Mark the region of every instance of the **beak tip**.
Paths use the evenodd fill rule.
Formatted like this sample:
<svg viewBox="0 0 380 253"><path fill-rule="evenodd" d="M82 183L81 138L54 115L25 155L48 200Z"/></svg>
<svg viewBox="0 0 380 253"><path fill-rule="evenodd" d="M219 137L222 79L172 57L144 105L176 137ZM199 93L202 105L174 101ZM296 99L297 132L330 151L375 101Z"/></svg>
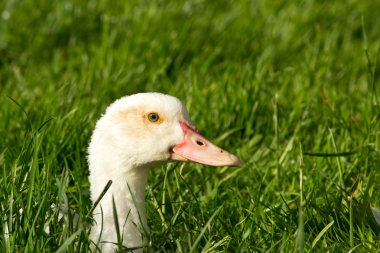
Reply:
<svg viewBox="0 0 380 253"><path fill-rule="evenodd" d="M242 166L242 162L239 158L235 156L234 158L234 162L233 162L232 166L237 167L241 168L240 167Z"/></svg>

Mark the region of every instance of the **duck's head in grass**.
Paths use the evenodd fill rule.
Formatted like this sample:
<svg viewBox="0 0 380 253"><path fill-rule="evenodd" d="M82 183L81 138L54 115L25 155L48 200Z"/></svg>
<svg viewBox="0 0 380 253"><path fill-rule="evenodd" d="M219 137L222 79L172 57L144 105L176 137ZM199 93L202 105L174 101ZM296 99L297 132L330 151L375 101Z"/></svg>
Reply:
<svg viewBox="0 0 380 253"><path fill-rule="evenodd" d="M159 93L140 93L119 99L109 106L105 113L97 123L93 133L88 151L89 158L91 198L94 203L101 194L108 181L112 180L112 185L97 205L93 213L94 221L91 233L91 239L104 252L110 252L118 247L137 248L145 246L142 235L149 233L145 212L144 194L148 176L148 169L158 164L173 161L195 162L215 166L241 166L239 158L220 148L202 136L190 119L187 109L177 98Z"/></svg>

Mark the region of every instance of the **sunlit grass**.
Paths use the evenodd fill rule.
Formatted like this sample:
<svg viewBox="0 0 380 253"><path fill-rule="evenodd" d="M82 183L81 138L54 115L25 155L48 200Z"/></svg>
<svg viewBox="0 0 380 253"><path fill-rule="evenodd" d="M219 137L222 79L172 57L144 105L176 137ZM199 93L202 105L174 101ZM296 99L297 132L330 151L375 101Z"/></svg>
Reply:
<svg viewBox="0 0 380 253"><path fill-rule="evenodd" d="M186 104L194 121L202 133L226 149L238 154L243 161L243 168L215 168L194 164L169 164L151 171L146 199L153 250L157 252L297 252L375 252L379 250L380 227L372 216L370 206L380 207L380 153L379 54L380 42L379 31L380 17L376 11L380 6L376 1L295 2L287 1L113 1L4 1L0 3L0 244L1 252L88 252L90 245L87 229L91 207L87 174L86 149L94 124L109 103L124 95L146 91L156 91L176 95Z"/></svg>

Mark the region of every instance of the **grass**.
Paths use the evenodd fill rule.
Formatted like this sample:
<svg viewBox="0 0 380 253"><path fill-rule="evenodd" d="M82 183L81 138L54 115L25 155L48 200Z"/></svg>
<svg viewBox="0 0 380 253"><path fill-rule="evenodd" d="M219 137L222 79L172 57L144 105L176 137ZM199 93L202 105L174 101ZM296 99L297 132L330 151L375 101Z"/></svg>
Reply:
<svg viewBox="0 0 380 253"><path fill-rule="evenodd" d="M373 1L212 1L208 0L186 1L57 1L0 1L0 209L0 248L2 252L88 252L89 241L84 224L90 220L89 184L87 178L86 149L93 126L108 104L119 97L136 92L155 91L176 95L187 105L194 121L205 136L240 156L244 163L241 169L215 168L194 164L169 164L151 171L146 199L153 249L157 252L380 252L380 228L371 215L370 206L380 207L380 146L379 59L380 39L378 31L380 3ZM79 213L78 218L70 212L70 208Z"/></svg>

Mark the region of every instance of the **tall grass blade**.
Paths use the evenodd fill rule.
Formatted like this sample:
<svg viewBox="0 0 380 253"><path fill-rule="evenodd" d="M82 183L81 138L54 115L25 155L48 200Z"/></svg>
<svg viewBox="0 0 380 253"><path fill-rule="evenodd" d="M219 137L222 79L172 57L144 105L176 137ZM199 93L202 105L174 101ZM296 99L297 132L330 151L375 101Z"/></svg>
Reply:
<svg viewBox="0 0 380 253"><path fill-rule="evenodd" d="M334 220L332 221L323 228L318 234L314 240L313 240L311 249L313 249L315 246L319 241L322 237L334 223L335 222Z"/></svg>
<svg viewBox="0 0 380 253"><path fill-rule="evenodd" d="M211 223L218 213L219 213L223 206L220 206L212 215L202 229L200 233L195 241L192 245L190 249L189 253L196 252L197 247L204 234L209 227Z"/></svg>
<svg viewBox="0 0 380 253"><path fill-rule="evenodd" d="M123 248L122 242L122 238L120 230L119 221L117 211L117 209L114 198L113 196L112 200L113 214L114 222L117 238L117 243L119 252L122 252Z"/></svg>
<svg viewBox="0 0 380 253"><path fill-rule="evenodd" d="M304 206L303 197L303 169L304 165L303 160L302 144L300 142L299 147L300 151L299 152L299 173L300 193L300 200L298 218L298 224L296 242L296 251L300 253L304 253L304 236L304 217L303 210Z"/></svg>
<svg viewBox="0 0 380 253"><path fill-rule="evenodd" d="M73 243L75 239L82 231L81 227L78 231L77 231L64 241L62 245L60 246L56 252L57 253L62 253L67 252L67 248Z"/></svg>

